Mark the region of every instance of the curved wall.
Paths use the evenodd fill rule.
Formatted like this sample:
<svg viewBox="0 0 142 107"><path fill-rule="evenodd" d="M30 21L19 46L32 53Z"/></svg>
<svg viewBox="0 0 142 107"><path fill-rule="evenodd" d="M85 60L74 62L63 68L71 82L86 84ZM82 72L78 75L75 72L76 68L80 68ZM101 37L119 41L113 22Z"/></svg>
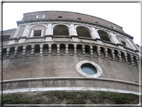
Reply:
<svg viewBox="0 0 142 107"><path fill-rule="evenodd" d="M120 27L112 23L99 18L83 14L76 13L70 12L54 12L48 11L46 12L38 12L28 13L24 14L23 20L18 22L18 28L11 35L9 41L4 41L3 43L4 45L2 50L3 68L3 89L5 93L19 92L24 90L28 91L33 89L30 88L35 88L36 91L38 87L39 88L53 90L61 90L72 90L71 87L74 87L73 90L80 90L85 89L105 91L110 91L118 92L127 93L138 94L139 88L139 62L140 58L138 53L139 51L136 45L132 41L133 37L124 33ZM102 73L99 77L95 78L84 76L78 72L76 68L78 63L84 60L91 61L98 65L102 69ZM101 26L98 24L92 24L96 21L106 26ZM77 21L77 18L81 18L81 21ZM110 28L110 24L116 28ZM75 19L71 21L70 19ZM79 70L82 68L78 68ZM14 90L16 91L9 91Z"/></svg>
<svg viewBox="0 0 142 107"><path fill-rule="evenodd" d="M62 19L71 19L80 20L77 18L81 18L80 19L85 21L94 22L94 23L96 22L103 25L110 27L110 25L115 27L117 29L122 32L125 32L121 29L123 28L113 23L97 17L93 16L80 13L72 12L58 11L39 11L41 12L37 12L25 13L23 18L22 20L36 19L37 15L45 15L45 17L43 18L48 19L56 19L59 17L57 16L62 16Z"/></svg>
<svg viewBox="0 0 142 107"><path fill-rule="evenodd" d="M59 55L53 56L50 55L46 56L38 56L26 57L22 57L10 59L3 60L4 66L3 79L6 80L12 79L29 78L51 77L83 77L83 75L79 74L76 68L76 66L79 61L86 60L92 61L99 65L102 69L103 73L102 74L99 78L104 78L122 80L129 81L138 83L139 79L139 71L137 67L138 66L133 66L130 64L122 62L116 61L111 60L113 59L96 58L81 56L73 55L75 56L61 55L63 56Z"/></svg>

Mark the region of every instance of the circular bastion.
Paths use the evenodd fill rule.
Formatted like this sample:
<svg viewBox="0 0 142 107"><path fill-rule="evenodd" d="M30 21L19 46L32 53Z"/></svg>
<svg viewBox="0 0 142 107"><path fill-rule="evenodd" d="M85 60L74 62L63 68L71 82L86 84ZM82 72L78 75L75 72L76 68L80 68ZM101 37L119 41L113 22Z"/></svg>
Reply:
<svg viewBox="0 0 142 107"><path fill-rule="evenodd" d="M123 31L122 27L106 20L93 16L80 13L60 11L41 11L37 12L32 12L23 14L23 19L17 22L18 27L16 29L12 29L3 31L3 44L1 53L2 65L3 72L2 73L2 80L3 90L2 90L4 94L22 92L47 91L103 91L123 93L128 93L135 94L139 95L139 69L140 65L139 63L140 59L139 54L141 54L137 45L133 41L133 37Z"/></svg>

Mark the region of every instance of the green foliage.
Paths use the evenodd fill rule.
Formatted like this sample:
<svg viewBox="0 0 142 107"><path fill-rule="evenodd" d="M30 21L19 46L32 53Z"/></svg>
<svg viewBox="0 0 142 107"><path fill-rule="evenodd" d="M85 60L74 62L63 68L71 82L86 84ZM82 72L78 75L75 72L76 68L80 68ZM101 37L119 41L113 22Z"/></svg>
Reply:
<svg viewBox="0 0 142 107"><path fill-rule="evenodd" d="M126 94L118 93L100 92L99 91L93 92L88 91L82 92L76 92L58 91L53 91L49 92L45 92L31 93L18 94L20 93L12 94L3 95L3 100L2 98L3 104L108 104L106 103L113 104L136 104L138 103L139 97L138 95Z"/></svg>

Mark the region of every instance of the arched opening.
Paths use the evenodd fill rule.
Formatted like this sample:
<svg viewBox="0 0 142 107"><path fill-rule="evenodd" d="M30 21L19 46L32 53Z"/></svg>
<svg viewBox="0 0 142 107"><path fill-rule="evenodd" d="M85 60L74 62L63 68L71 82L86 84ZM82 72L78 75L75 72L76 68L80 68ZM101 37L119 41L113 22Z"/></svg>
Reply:
<svg viewBox="0 0 142 107"><path fill-rule="evenodd" d="M27 45L29 46L26 46L26 51L25 56L31 56L31 45Z"/></svg>
<svg viewBox="0 0 142 107"><path fill-rule="evenodd" d="M19 46L17 50L17 57L22 57L23 53L23 46Z"/></svg>
<svg viewBox="0 0 142 107"><path fill-rule="evenodd" d="M82 45L78 44L77 47L77 53L78 55L82 55Z"/></svg>
<svg viewBox="0 0 142 107"><path fill-rule="evenodd" d="M14 57L15 47L11 47L10 50L9 54L9 58L13 58Z"/></svg>
<svg viewBox="0 0 142 107"><path fill-rule="evenodd" d="M85 45L85 54L86 56L90 56L90 46L89 45Z"/></svg>
<svg viewBox="0 0 142 107"><path fill-rule="evenodd" d="M98 57L97 50L97 46L93 46L93 55L94 57Z"/></svg>
<svg viewBox="0 0 142 107"><path fill-rule="evenodd" d="M125 55L122 51L121 53L121 58L122 62L125 62L125 60L126 62Z"/></svg>
<svg viewBox="0 0 142 107"><path fill-rule="evenodd" d="M105 58L105 50L102 46L101 48L101 57L104 58Z"/></svg>
<svg viewBox="0 0 142 107"><path fill-rule="evenodd" d="M117 52L117 50L114 50L115 60L119 60L118 50Z"/></svg>
<svg viewBox="0 0 142 107"><path fill-rule="evenodd" d="M112 54L111 49L108 49L108 59L112 59Z"/></svg>
<svg viewBox="0 0 142 107"><path fill-rule="evenodd" d="M65 54L65 44L60 44L60 53L61 55Z"/></svg>
<svg viewBox="0 0 142 107"><path fill-rule="evenodd" d="M73 44L69 44L68 47L68 51L69 55L73 55L74 53L74 45Z"/></svg>
<svg viewBox="0 0 142 107"><path fill-rule="evenodd" d="M7 50L5 47L3 50L2 48L2 58L5 59L6 58L6 54Z"/></svg>
<svg viewBox="0 0 142 107"><path fill-rule="evenodd" d="M129 63L131 63L131 58L130 54L127 53L127 58Z"/></svg>
<svg viewBox="0 0 142 107"><path fill-rule="evenodd" d="M51 55L56 55L57 53L57 45L56 44L52 44L51 53Z"/></svg>
<svg viewBox="0 0 142 107"><path fill-rule="evenodd" d="M39 55L40 53L40 45L35 45L34 48L34 55Z"/></svg>
<svg viewBox="0 0 142 107"><path fill-rule="evenodd" d="M77 27L77 32L78 36L84 37L91 38L91 36L88 28L82 26L78 26L80 27Z"/></svg>
<svg viewBox="0 0 142 107"><path fill-rule="evenodd" d="M57 25L54 27L53 34L54 35L58 35L69 36L69 34L68 27L64 25Z"/></svg>
<svg viewBox="0 0 142 107"><path fill-rule="evenodd" d="M109 38L109 34L104 31L100 30L98 30L98 33L101 39L105 41L111 42Z"/></svg>
<svg viewBox="0 0 142 107"><path fill-rule="evenodd" d="M134 65L138 65L137 64L136 56L133 55L133 56Z"/></svg>
<svg viewBox="0 0 142 107"><path fill-rule="evenodd" d="M48 55L49 51L49 48L47 44L44 44L43 47L43 55Z"/></svg>

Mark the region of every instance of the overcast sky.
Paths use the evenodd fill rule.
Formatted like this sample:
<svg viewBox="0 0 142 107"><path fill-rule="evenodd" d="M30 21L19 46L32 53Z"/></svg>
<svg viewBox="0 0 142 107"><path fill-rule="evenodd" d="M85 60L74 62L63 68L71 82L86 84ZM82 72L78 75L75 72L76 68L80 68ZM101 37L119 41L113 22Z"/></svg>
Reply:
<svg viewBox="0 0 142 107"><path fill-rule="evenodd" d="M140 45L141 41L140 37L141 15L141 4L139 3L3 3L3 30L9 30L7 29L17 28L17 24L16 21L22 20L23 16L23 13L25 13L37 11L48 11L52 10L61 11L66 11L77 12L95 16L109 21L114 23L122 27L123 27L124 32L134 37L134 39L133 39L135 43Z"/></svg>

